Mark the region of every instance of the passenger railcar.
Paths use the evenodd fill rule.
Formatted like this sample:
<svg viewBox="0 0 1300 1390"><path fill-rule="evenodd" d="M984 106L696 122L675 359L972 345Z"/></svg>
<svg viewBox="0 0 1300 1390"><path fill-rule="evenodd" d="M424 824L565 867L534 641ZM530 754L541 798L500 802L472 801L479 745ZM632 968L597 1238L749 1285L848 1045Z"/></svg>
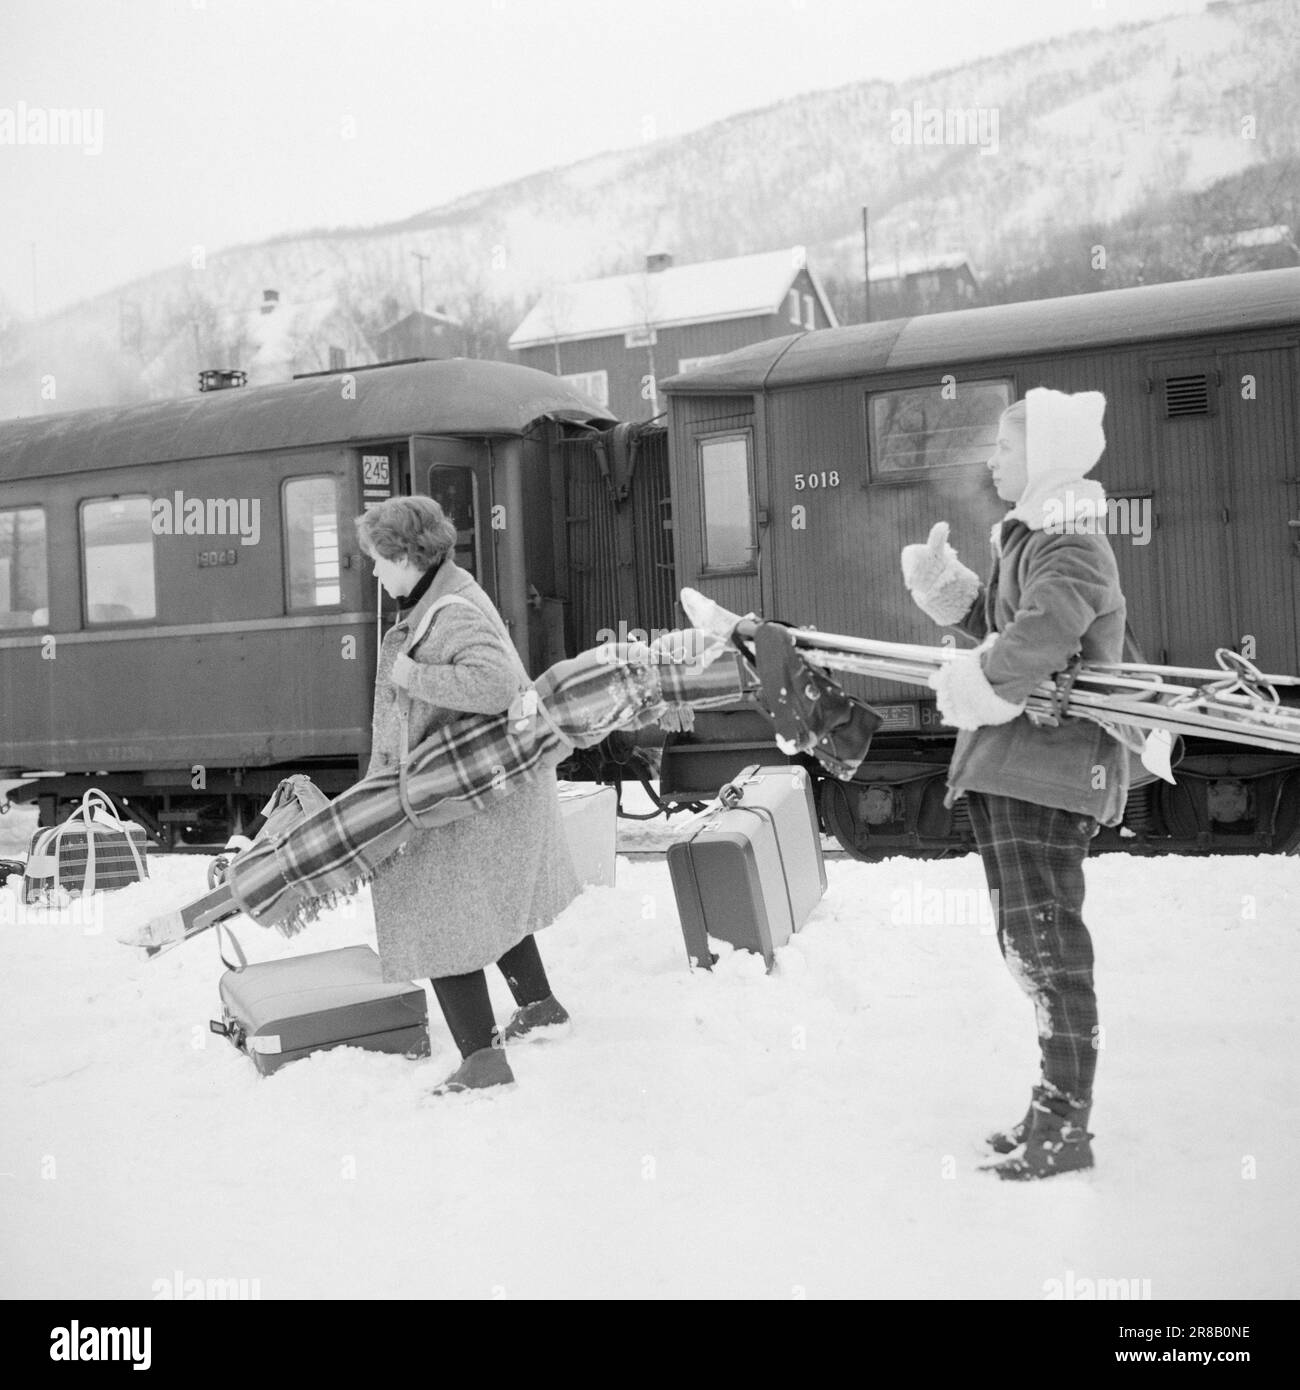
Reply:
<svg viewBox="0 0 1300 1390"><path fill-rule="evenodd" d="M574 602L646 605L634 563L613 587L604 583L600 510L629 441L600 407L548 374L509 364L457 360L397 365L255 389L231 389L140 407L40 417L0 424L0 766L9 776L46 772L12 794L40 802L42 823L51 823L91 783L118 795L167 847L219 842L233 826L246 824L286 770L307 770L330 792L353 782L367 755L379 609L376 585L357 548L351 519L369 504L399 492L437 496L459 528L456 559L479 579L500 606L524 661L536 672L588 640L595 623L574 616ZM672 580L653 570L661 590Z"/></svg>
<svg viewBox="0 0 1300 1390"><path fill-rule="evenodd" d="M1105 392L1107 449L1095 471L1114 503L1108 518L1136 640L1149 661L1205 666L1220 645L1244 652L1268 672L1300 672L1300 268L986 308L797 334L752 345L660 384L668 399L678 578L732 608L885 640L935 642L940 634L910 601L898 571L901 544L924 540L933 521L948 519L957 551L980 573L988 567L990 526L1004 513L985 470L1001 409L1036 385ZM943 779L953 737L915 688L865 680L851 687L885 710L889 720L857 778L847 787L820 777L823 815L847 848L856 854L941 853L970 843L962 806L943 810ZM1293 848L1300 833L1300 768L1287 755L1203 743L1188 748L1175 786L1145 786L1131 794L1124 828L1099 838L1098 847L1253 852ZM764 744L764 730L753 714L702 715L691 735L674 736L664 756L662 792L686 800L713 789Z"/></svg>

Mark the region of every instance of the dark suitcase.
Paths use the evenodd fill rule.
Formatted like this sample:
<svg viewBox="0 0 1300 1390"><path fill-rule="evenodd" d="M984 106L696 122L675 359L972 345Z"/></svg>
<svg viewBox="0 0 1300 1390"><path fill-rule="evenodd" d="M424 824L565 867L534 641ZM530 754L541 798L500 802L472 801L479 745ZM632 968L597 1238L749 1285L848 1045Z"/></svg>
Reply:
<svg viewBox="0 0 1300 1390"><path fill-rule="evenodd" d="M226 1037L249 1056L260 1073L269 1074L309 1053L346 1045L425 1058L430 1052L425 989L413 983L383 982L379 957L368 945L351 947L260 963L226 971L219 980L223 1020L210 1023L213 1031Z"/></svg>
<svg viewBox="0 0 1300 1390"><path fill-rule="evenodd" d="M715 958L707 945L709 936L761 954L770 970L776 950L800 929L824 894L827 882L810 779L800 766L749 767L719 794L719 805L690 837L669 847L667 857L688 955L691 962L709 968Z"/></svg>

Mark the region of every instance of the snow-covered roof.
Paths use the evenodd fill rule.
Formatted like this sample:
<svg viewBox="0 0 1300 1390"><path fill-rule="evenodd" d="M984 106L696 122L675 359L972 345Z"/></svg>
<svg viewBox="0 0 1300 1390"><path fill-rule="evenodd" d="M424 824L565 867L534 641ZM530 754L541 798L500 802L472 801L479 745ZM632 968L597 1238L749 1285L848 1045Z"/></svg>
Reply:
<svg viewBox="0 0 1300 1390"><path fill-rule="evenodd" d="M552 288L535 304L508 341L512 349L632 332L648 327L663 328L778 313L793 280L806 268L830 325L838 322L815 274L807 267L804 247L796 246L770 252L596 279Z"/></svg>
<svg viewBox="0 0 1300 1390"><path fill-rule="evenodd" d="M919 274L959 268L964 265L969 266L969 258L966 252L953 252L932 256L915 256L899 258L884 257L870 267L868 279L872 282L900 279Z"/></svg>

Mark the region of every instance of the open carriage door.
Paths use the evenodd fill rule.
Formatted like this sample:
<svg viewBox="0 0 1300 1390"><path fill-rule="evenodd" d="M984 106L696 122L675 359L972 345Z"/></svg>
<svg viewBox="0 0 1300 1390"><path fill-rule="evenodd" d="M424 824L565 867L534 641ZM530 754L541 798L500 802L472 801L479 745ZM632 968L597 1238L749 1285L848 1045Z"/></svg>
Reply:
<svg viewBox="0 0 1300 1390"><path fill-rule="evenodd" d="M473 576L497 606L526 665L529 659L529 612L526 601L523 508L520 486L520 441L508 438L495 440L415 435L411 440L411 491L436 499L458 530L454 562Z"/></svg>

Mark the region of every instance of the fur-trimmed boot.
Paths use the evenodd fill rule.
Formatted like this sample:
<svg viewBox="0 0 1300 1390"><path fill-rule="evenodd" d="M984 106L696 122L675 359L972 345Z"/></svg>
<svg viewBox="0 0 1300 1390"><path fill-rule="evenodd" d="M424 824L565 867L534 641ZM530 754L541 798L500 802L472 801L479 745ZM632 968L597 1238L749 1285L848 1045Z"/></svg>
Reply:
<svg viewBox="0 0 1300 1390"><path fill-rule="evenodd" d="M1061 1173L1091 1168L1094 1162L1090 1142L1093 1136L1087 1129L1091 1107L1091 1101L1080 1102L1068 1096L1045 1089L1040 1099L1037 1095L1031 1105L1031 1123L1024 1140L1023 1152L987 1167L1003 1180L1022 1181L1051 1177Z"/></svg>
<svg viewBox="0 0 1300 1390"><path fill-rule="evenodd" d="M517 1008L504 1029L503 1039L508 1042L518 1040L539 1041L550 1040L566 1035L571 1029L570 1015L553 995L548 995L545 999Z"/></svg>
<svg viewBox="0 0 1300 1390"><path fill-rule="evenodd" d="M483 1089L514 1084L515 1079L504 1052L499 1046L489 1046L475 1051L465 1058L457 1069L440 1084L432 1089L431 1095L437 1096L469 1090Z"/></svg>

